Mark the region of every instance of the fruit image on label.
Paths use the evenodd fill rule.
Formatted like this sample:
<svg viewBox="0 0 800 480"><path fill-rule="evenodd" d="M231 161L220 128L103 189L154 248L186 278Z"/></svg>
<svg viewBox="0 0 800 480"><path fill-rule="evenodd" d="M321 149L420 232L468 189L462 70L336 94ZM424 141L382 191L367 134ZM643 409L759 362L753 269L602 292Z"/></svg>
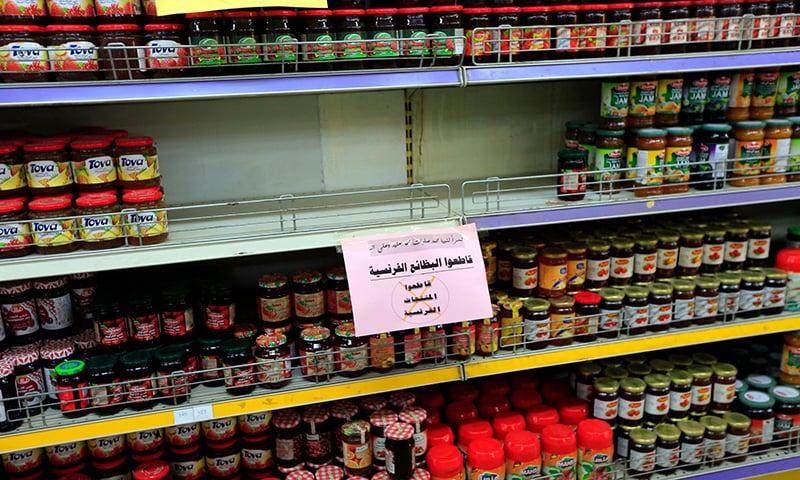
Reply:
<svg viewBox="0 0 800 480"><path fill-rule="evenodd" d="M665 164L666 150L639 150L637 153L635 169L636 186L648 186L661 185L663 182L663 171L661 167Z"/></svg>
<svg viewBox="0 0 800 480"><path fill-rule="evenodd" d="M95 2L92 0L48 0L48 12L51 17L95 17Z"/></svg>
<svg viewBox="0 0 800 480"><path fill-rule="evenodd" d="M77 225L74 219L38 220L31 222L32 230L32 238L35 245L41 247L59 246L71 243L75 240L75 234L77 230Z"/></svg>
<svg viewBox="0 0 800 480"><path fill-rule="evenodd" d="M261 54L261 47L257 45L257 41L255 38L248 36L241 37L232 39L234 44L233 46L229 47L230 56L229 57L231 63L255 63L260 62Z"/></svg>
<svg viewBox="0 0 800 480"><path fill-rule="evenodd" d="M403 56L425 56L430 54L430 50L426 31L408 30L401 30L399 33L399 37L405 39L401 41L401 50Z"/></svg>
<svg viewBox="0 0 800 480"><path fill-rule="evenodd" d="M26 186L25 179L25 170L22 164L6 164L0 163L0 191L17 190Z"/></svg>
<svg viewBox="0 0 800 480"><path fill-rule="evenodd" d="M612 276L615 278L630 278L633 276L634 268L634 257L624 257L620 258L612 257L610 267Z"/></svg>
<svg viewBox="0 0 800 480"><path fill-rule="evenodd" d="M656 81L635 81L630 84L631 87L629 116L638 117L654 116L656 112L656 95L658 86Z"/></svg>
<svg viewBox="0 0 800 480"><path fill-rule="evenodd" d="M172 40L151 40L146 46L145 55L147 59L148 68L155 69L174 69L187 67L189 64L189 53L188 49L181 47L181 44Z"/></svg>
<svg viewBox="0 0 800 480"><path fill-rule="evenodd" d="M344 42L336 44L337 54L338 57L347 59L360 58L364 58L367 56L366 52L366 48L362 34L357 32L349 32L347 33L339 33L336 38Z"/></svg>
<svg viewBox="0 0 800 480"><path fill-rule="evenodd" d="M29 245L32 243L32 238L29 223L25 222L20 223L10 223L0 224L0 252L14 251Z"/></svg>
<svg viewBox="0 0 800 480"><path fill-rule="evenodd" d="M676 115L680 112L683 94L683 90L684 82L682 78L667 78L659 80L658 87L658 97L656 107L656 114Z"/></svg>
<svg viewBox="0 0 800 480"><path fill-rule="evenodd" d="M551 314L551 338L558 338L573 337L573 328L574 316L568 314L564 315L558 314Z"/></svg>
<svg viewBox="0 0 800 480"><path fill-rule="evenodd" d="M372 37L372 41L367 44L368 53L370 57L394 57L399 56L398 44L395 36L390 32L375 32Z"/></svg>
<svg viewBox="0 0 800 480"><path fill-rule="evenodd" d="M218 38L209 38L211 37L202 38L190 37L188 41L194 46L191 50L191 65L218 65L226 63L224 47L220 46Z"/></svg>
<svg viewBox="0 0 800 480"><path fill-rule="evenodd" d="M666 150L666 160L664 174L664 182L671 183L679 183L688 182L690 178L690 170L689 165L691 161L692 147L689 146L685 147L668 147Z"/></svg>
<svg viewBox="0 0 800 480"><path fill-rule="evenodd" d="M121 214L109 214L111 215L93 216L82 217L78 219L79 223L80 240L91 242L104 241L116 239L122 235L121 218Z"/></svg>
<svg viewBox="0 0 800 480"><path fill-rule="evenodd" d="M436 37L431 40L431 51L437 56L446 56L461 55L464 51L464 39L458 37L463 37L464 33L463 29L443 29L435 31L429 33Z"/></svg>
<svg viewBox="0 0 800 480"><path fill-rule="evenodd" d="M142 9L139 0L95 0L95 5L97 9L96 14L99 16L127 16L140 15Z"/></svg>
<svg viewBox="0 0 800 480"><path fill-rule="evenodd" d="M49 52L51 67L54 71L95 71L99 70L97 47L93 43L86 41L77 41L59 45L50 45L49 48L54 49Z"/></svg>
<svg viewBox="0 0 800 480"><path fill-rule="evenodd" d="M126 227L126 234L131 237L144 237L155 236L167 233L167 212L163 210L156 210L152 211L145 211L128 214L128 224Z"/></svg>
<svg viewBox="0 0 800 480"><path fill-rule="evenodd" d="M89 158L71 162L74 173L76 183L81 185L110 183L117 180L117 171L111 156L103 156L101 157Z"/></svg>
<svg viewBox="0 0 800 480"><path fill-rule="evenodd" d="M482 56L488 53L487 43L490 43L490 36L489 32L483 29L478 29L477 31L473 30L466 30L466 36L465 55L469 57L473 55L478 56Z"/></svg>
<svg viewBox="0 0 800 480"><path fill-rule="evenodd" d="M133 154L129 155L121 155L118 159L118 168L117 172L120 180L125 181L137 181L153 179L160 177L157 155L150 155Z"/></svg>
<svg viewBox="0 0 800 480"><path fill-rule="evenodd" d="M335 59L335 50L332 43L333 39L330 35L326 34L318 35L312 38L305 34L300 37L303 42L310 42L303 45L303 52L305 55L305 59L309 61L327 61Z"/></svg>
<svg viewBox="0 0 800 480"><path fill-rule="evenodd" d="M3 1L3 15L8 17L21 16L41 17L46 15L47 11L45 4L45 0L22 0L18 1L10 0Z"/></svg>
<svg viewBox="0 0 800 480"><path fill-rule="evenodd" d="M70 162L64 162L49 160L39 160L27 162L25 167L27 184L32 189L42 189L69 185L73 184L73 174Z"/></svg>

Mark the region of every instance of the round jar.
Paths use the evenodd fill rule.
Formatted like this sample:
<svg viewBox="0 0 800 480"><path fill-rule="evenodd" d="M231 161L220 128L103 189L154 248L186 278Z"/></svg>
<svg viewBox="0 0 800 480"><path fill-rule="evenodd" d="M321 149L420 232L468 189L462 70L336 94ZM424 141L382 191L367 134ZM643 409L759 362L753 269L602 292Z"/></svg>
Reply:
<svg viewBox="0 0 800 480"><path fill-rule="evenodd" d="M649 236L638 236L635 240L634 252L633 283L645 283L654 281L656 278L657 254L657 239Z"/></svg>
<svg viewBox="0 0 800 480"><path fill-rule="evenodd" d="M587 244L587 255L586 276L585 289L597 289L605 287L610 277L611 265L611 244L601 241L589 241Z"/></svg>
<svg viewBox="0 0 800 480"><path fill-rule="evenodd" d="M669 407L668 418L672 421L682 420L688 417L691 406L693 376L685 370L679 369L671 370L668 375L670 379Z"/></svg>
<svg viewBox="0 0 800 480"><path fill-rule="evenodd" d="M756 269L752 269L742 271L740 288L739 307L735 318L755 318L761 314L761 310L764 304L764 295L766 275L762 270Z"/></svg>
<svg viewBox="0 0 800 480"><path fill-rule="evenodd" d="M702 365L695 365L687 368L687 371L692 375L691 406L690 410L691 414L697 416L705 414L708 410L711 402L712 392L712 381L711 379L713 372L710 367Z"/></svg>
<svg viewBox="0 0 800 480"><path fill-rule="evenodd" d="M733 186L755 186L760 184L759 178L761 163L760 157L763 152L766 123L761 121L742 121L734 124L735 149L733 153L733 169L729 183Z"/></svg>
<svg viewBox="0 0 800 480"><path fill-rule="evenodd" d="M129 340L129 336L126 319L123 314L118 301L111 299L98 298L92 306L94 331L96 344L106 353L120 353L126 350Z"/></svg>
<svg viewBox="0 0 800 480"><path fill-rule="evenodd" d="M125 239L123 235L120 208L116 195L111 193L96 193L92 194L82 195L75 201L79 235L82 242L82 247L89 250L95 250L119 247L125 244Z"/></svg>
<svg viewBox="0 0 800 480"><path fill-rule="evenodd" d="M263 48L264 60L267 64L266 72L271 73L294 72L297 68L298 53L297 36L294 27L297 14L294 10L284 9L266 9L260 13L263 23L263 33L260 42L266 44Z"/></svg>
<svg viewBox="0 0 800 480"><path fill-rule="evenodd" d="M151 245L164 242L168 236L168 222L163 193L157 189L144 189L142 190L133 190L123 193L123 199L122 210L132 209L136 212L127 213L126 218L127 224L125 228L128 245Z"/></svg>
<svg viewBox="0 0 800 480"><path fill-rule="evenodd" d="M28 190L25 175L25 166L22 157L22 147L16 143L0 143L0 170L3 174L0 184L0 199L9 199L9 201L22 201L21 197L26 197Z"/></svg>
<svg viewBox="0 0 800 480"><path fill-rule="evenodd" d="M710 408L714 413L718 413L730 410L735 396L735 386L737 370L733 365L726 363L716 363L712 368L713 373L712 378L713 387Z"/></svg>
<svg viewBox="0 0 800 480"><path fill-rule="evenodd" d="M786 290L788 275L785 271L774 268L765 268L764 271L766 275L765 282L763 302L762 314L767 315L778 315L783 312L786 304Z"/></svg>
<svg viewBox="0 0 800 480"><path fill-rule="evenodd" d="M10 61L2 67L4 82L11 83L46 82L49 78L49 68L46 44L43 38L44 28L36 25L0 25L0 44L7 48L12 45L20 45L20 51L19 60ZM42 10L42 15L46 14Z"/></svg>
<svg viewBox="0 0 800 480"><path fill-rule="evenodd" d="M749 267L766 267L769 261L770 252L771 234L772 226L765 223L754 223L749 225L747 248L747 256L746 265Z"/></svg>
<svg viewBox="0 0 800 480"><path fill-rule="evenodd" d="M770 448L774 433L775 425L775 416L773 408L775 404L775 398L768 393L755 390L749 390L738 396L737 400L741 407L741 412L751 419L750 430L750 449L756 451Z"/></svg>
<svg viewBox="0 0 800 480"><path fill-rule="evenodd" d="M722 461L725 455L727 423L719 417L708 415L699 418L700 423L705 427L704 439L705 455L706 461L713 466L718 466Z"/></svg>
<svg viewBox="0 0 800 480"><path fill-rule="evenodd" d="M302 51L302 60L309 63L300 66L308 70L329 70L333 67L330 62L336 58L333 44L331 43L333 36L332 11L324 9L305 9L298 12L302 26L300 40L305 43L300 47Z"/></svg>
<svg viewBox="0 0 800 480"><path fill-rule="evenodd" d="M599 328L600 314L600 305L602 298L599 294L592 292L585 291L576 293L573 297L575 301L575 308L574 335L579 342L590 342L596 340Z"/></svg>
<svg viewBox="0 0 800 480"><path fill-rule="evenodd" d="M667 194L672 193L684 193L689 191L690 169L693 153L693 129L684 127L672 127L667 129L667 139L663 187L663 193Z"/></svg>
<svg viewBox="0 0 800 480"><path fill-rule="evenodd" d="M740 288L741 276L736 272L722 272L717 274L717 278L720 282L719 294L718 314L717 321L723 321L732 320L738 310L740 298Z"/></svg>
<svg viewBox="0 0 800 480"><path fill-rule="evenodd" d="M617 338L623 321L623 301L625 294L623 290L611 288L602 288L597 291L601 297L600 311L601 315L598 330L598 336L605 338Z"/></svg>
<svg viewBox="0 0 800 480"><path fill-rule="evenodd" d="M565 296L550 299L551 306L550 309L550 345L559 346L570 345L573 341L574 335L575 301L572 297Z"/></svg>
<svg viewBox="0 0 800 480"><path fill-rule="evenodd" d="M323 278L320 272L313 270L304 270L295 273L292 277L292 300L294 316L307 323L312 323L317 321L325 315L325 292L323 286Z"/></svg>
<svg viewBox="0 0 800 480"><path fill-rule="evenodd" d="M635 257L634 254L634 247L635 243L633 239L626 237L617 237L611 241L609 269L609 284L613 286L620 286L629 285L633 282Z"/></svg>
<svg viewBox="0 0 800 480"><path fill-rule="evenodd" d="M695 310L694 317L692 322L697 325L706 325L714 323L717 318L719 306L719 289L720 283L716 276L699 276L695 281L696 286L695 291Z"/></svg>
<svg viewBox="0 0 800 480"><path fill-rule="evenodd" d="M288 323L292 314L292 306L290 293L288 283L288 278L282 274L265 274L258 278L258 290L259 318L264 324L264 328L278 328L285 327Z"/></svg>
<svg viewBox="0 0 800 480"><path fill-rule="evenodd" d="M36 143L30 143L23 146L23 159L25 166L25 175L28 188L35 196L54 196L71 193L73 188L74 180L68 152L65 143L54 141Z"/></svg>
<svg viewBox="0 0 800 480"><path fill-rule="evenodd" d="M666 158L667 134L666 130L647 128L643 128L637 132L636 146L637 152L634 165L628 165L629 169L634 167L635 179L634 195L640 197L663 194L663 168Z"/></svg>
<svg viewBox="0 0 800 480"><path fill-rule="evenodd" d="M303 438L300 426L301 420L300 414L291 409L285 409L275 412L272 418L271 423L275 438L275 444L276 462L279 468L288 469L296 468L302 465L303 451Z"/></svg>
<svg viewBox="0 0 800 480"><path fill-rule="evenodd" d="M144 62L140 62L140 49L144 44L141 27L134 22L124 23L119 24L113 23L101 24L97 26L97 44L100 49L99 68L104 80L132 80L145 78Z"/></svg>
<svg viewBox="0 0 800 480"><path fill-rule="evenodd" d="M111 139L92 139L90 140L77 140L70 143L70 155L75 185L79 192L92 192L112 189L116 187L117 181L117 172L112 154Z"/></svg>
<svg viewBox="0 0 800 480"><path fill-rule="evenodd" d="M619 382L608 377L599 377L594 380L593 388L592 417L608 422L613 426L614 425L618 414L619 404L619 395L618 391L620 387Z"/></svg>
<svg viewBox="0 0 800 480"><path fill-rule="evenodd" d="M319 382L328 379L334 370L333 339L330 334L330 329L323 327L310 327L303 329L300 333L300 340L298 346L298 352L300 359L301 373L310 380Z"/></svg>
<svg viewBox="0 0 800 480"><path fill-rule="evenodd" d="M745 264L749 241L748 237L749 227L745 225L735 224L728 227L725 237L725 249L723 265L723 270L742 270Z"/></svg>
<svg viewBox="0 0 800 480"><path fill-rule="evenodd" d="M75 250L80 246L77 241L78 233L78 227L74 218L68 218L74 215L71 199L63 197L42 197L28 202L29 212L28 216L31 220L32 237L36 253L43 254L57 254L70 252Z"/></svg>
<svg viewBox="0 0 800 480"><path fill-rule="evenodd" d="M748 121L750 114L750 109L753 90L754 74L752 71L734 72L731 77L731 86L728 107L726 116L728 121L733 122ZM725 3L717 5L733 5L736 9L741 7L737 0L717 0ZM740 24L741 19L729 19L729 25L738 29ZM734 16L741 16L741 9L739 14ZM730 49L735 49L738 47L734 46ZM733 43L737 45L738 41Z"/></svg>
<svg viewBox="0 0 800 480"><path fill-rule="evenodd" d="M118 412L123 408L124 394L124 386L117 367L117 358L112 355L96 355L88 359L85 366L91 395L91 406L93 410L101 415L110 415Z"/></svg>
<svg viewBox="0 0 800 480"><path fill-rule="evenodd" d="M664 283L653 283L650 287L650 291L648 299L648 331L661 332L668 330L673 320L673 289L671 285Z"/></svg>
<svg viewBox="0 0 800 480"><path fill-rule="evenodd" d="M589 169L595 170L594 181L592 184L592 189L602 192L613 193L618 193L621 187L621 183L622 173L621 169L624 156L624 130L608 130L602 129L597 131L595 160L593 165L588 165ZM627 100L624 107L627 111ZM622 121L624 124L624 117Z"/></svg>
<svg viewBox="0 0 800 480"><path fill-rule="evenodd" d="M278 389L287 386L292 376L291 354L285 335L276 334L265 334L258 336L255 342L254 357L256 364L256 380L260 386L271 389Z"/></svg>
<svg viewBox="0 0 800 480"><path fill-rule="evenodd" d="M788 167L791 138L793 130L791 121L783 119L771 119L766 121L765 136L762 155L767 158L762 158L760 162L761 170L761 175L758 180L761 185L772 184L785 183L787 180L785 173Z"/></svg>
<svg viewBox="0 0 800 480"><path fill-rule="evenodd" d="M184 46L188 43L183 24L166 23L144 25L145 34L144 39L145 45L144 54L148 71L151 77L158 78L178 77L184 75L189 64L189 49Z"/></svg>
<svg viewBox="0 0 800 480"><path fill-rule="evenodd" d="M670 379L667 375L653 373L644 377L644 380L647 385L645 392L644 417L645 422L652 424L656 424L663 423L666 419L669 411L670 391Z"/></svg>
<svg viewBox="0 0 800 480"><path fill-rule="evenodd" d="M704 231L704 235L702 239L702 257L700 271L703 273L716 273L721 271L724 259L725 236L726 230L721 227L710 227Z"/></svg>
<svg viewBox="0 0 800 480"><path fill-rule="evenodd" d="M351 476L368 475L372 469L372 460L370 444L371 444L370 424L363 420L354 420L341 425L341 431L344 454L344 468L346 473Z"/></svg>
<svg viewBox="0 0 800 480"><path fill-rule="evenodd" d="M627 328L628 335L637 335L644 334L646 330L648 322L649 306L648 301L649 291L646 287L630 286L625 289L625 294L623 316L622 322Z"/></svg>
<svg viewBox="0 0 800 480"><path fill-rule="evenodd" d="M680 445L680 459L679 464L682 469L693 471L699 469L704 458L705 436L705 428L702 423L691 420L681 420L676 424L681 432Z"/></svg>
<svg viewBox="0 0 800 480"><path fill-rule="evenodd" d="M538 265L537 258L538 252L535 248L529 247L519 247L512 250L511 293L517 296L524 297L532 296L535 292L538 286Z"/></svg>
<svg viewBox="0 0 800 480"><path fill-rule="evenodd" d="M539 255L538 280L538 295L541 297L558 297L566 294L567 278L567 252L561 248L557 247L549 247L542 250Z"/></svg>
<svg viewBox="0 0 800 480"><path fill-rule="evenodd" d="M222 358L224 379L225 385L227 392L233 395L244 395L252 392L255 387L255 371L254 360L250 342L245 339L239 339L236 338L223 341L221 345L223 354Z"/></svg>
<svg viewBox="0 0 800 480"><path fill-rule="evenodd" d="M583 150L565 149L558 152L558 158L557 162L559 175L556 190L557 198L564 201L579 201L585 199L586 185L586 175L587 165L594 164L594 158L587 160L590 154L594 157L594 146L591 151Z"/></svg>
<svg viewBox="0 0 800 480"><path fill-rule="evenodd" d="M674 276L678 258L679 248L679 234L665 231L657 231L658 244L657 242L656 278L660 279L665 278L670 278Z"/></svg>
<svg viewBox="0 0 800 480"><path fill-rule="evenodd" d="M680 457L680 442L681 432L678 427L670 424L660 424L655 426L653 431L657 435L656 448L655 468L665 474L671 473L678 465Z"/></svg>
<svg viewBox="0 0 800 480"><path fill-rule="evenodd" d="M642 380L638 378L624 378L619 383L620 387L619 394L617 424L629 427L639 427L643 424L645 400L645 395L646 383Z"/></svg>
<svg viewBox="0 0 800 480"><path fill-rule="evenodd" d="M654 432L641 428L637 428L629 432L629 441L628 472L636 478L646 479L650 477L655 467L656 457L656 446L657 436Z"/></svg>
<svg viewBox="0 0 800 480"><path fill-rule="evenodd" d="M144 410L150 408L156 395L153 379L154 370L152 366L152 357L150 353L144 350L127 353L121 356L119 360L120 366L120 371L125 382L125 397L126 407L136 410Z"/></svg>
<svg viewBox="0 0 800 480"><path fill-rule="evenodd" d="M749 429L751 421L747 416L740 413L730 412L725 412L721 417L727 424L725 452L727 460L738 463L744 461L746 455L749 449Z"/></svg>
<svg viewBox="0 0 800 480"><path fill-rule="evenodd" d="M47 54L50 58L50 68L53 72L54 81L90 81L99 79L98 51L96 45L95 28L89 25L67 25L51 24L45 28L48 48L52 50Z"/></svg>
<svg viewBox="0 0 800 480"><path fill-rule="evenodd" d="M144 136L118 138L115 140L114 159L117 169L117 174L119 185L122 189L142 189L160 186L160 176L157 151L153 138Z"/></svg>
<svg viewBox="0 0 800 480"><path fill-rule="evenodd" d="M78 360L68 360L55 367L54 372L58 393L60 407L62 415L68 418L76 418L81 417L87 414L90 403L88 385L85 372L85 362Z"/></svg>

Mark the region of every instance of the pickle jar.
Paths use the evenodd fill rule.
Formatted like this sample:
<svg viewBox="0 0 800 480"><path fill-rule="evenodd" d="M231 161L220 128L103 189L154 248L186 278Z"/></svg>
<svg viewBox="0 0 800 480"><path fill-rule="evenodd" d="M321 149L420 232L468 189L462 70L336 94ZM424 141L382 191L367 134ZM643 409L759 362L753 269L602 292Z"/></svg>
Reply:
<svg viewBox="0 0 800 480"><path fill-rule="evenodd" d="M539 256L538 277L538 296L548 298L563 296L566 292L567 282L567 253L564 249L557 247L549 247L542 250Z"/></svg>

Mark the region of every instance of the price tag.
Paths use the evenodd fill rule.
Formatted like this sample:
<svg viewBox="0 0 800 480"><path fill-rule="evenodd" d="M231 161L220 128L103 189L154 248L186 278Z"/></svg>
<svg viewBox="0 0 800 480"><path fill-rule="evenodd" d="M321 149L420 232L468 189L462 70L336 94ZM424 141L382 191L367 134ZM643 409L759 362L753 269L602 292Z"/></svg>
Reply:
<svg viewBox="0 0 800 480"><path fill-rule="evenodd" d="M175 410L173 413L174 420L174 424L177 425L195 422L194 412L192 408L185 408L183 409Z"/></svg>
<svg viewBox="0 0 800 480"><path fill-rule="evenodd" d="M206 405L204 406L198 406L193 408L193 414L195 422L207 421L213 419L213 409L211 405Z"/></svg>

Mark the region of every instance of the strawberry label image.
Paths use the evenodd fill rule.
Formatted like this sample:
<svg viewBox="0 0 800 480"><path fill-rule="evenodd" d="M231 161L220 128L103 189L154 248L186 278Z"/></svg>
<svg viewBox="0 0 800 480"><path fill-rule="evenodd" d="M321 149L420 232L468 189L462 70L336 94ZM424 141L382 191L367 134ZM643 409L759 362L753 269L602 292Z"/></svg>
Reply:
<svg viewBox="0 0 800 480"><path fill-rule="evenodd" d="M25 0L19 1L7 0L3 2L3 15L7 17L21 16L40 17L45 16L46 14L45 0Z"/></svg>
<svg viewBox="0 0 800 480"><path fill-rule="evenodd" d="M48 54L43 45L33 42L12 42L0 47L0 71L11 72L44 72L49 70L48 59Z"/></svg>
<svg viewBox="0 0 800 480"><path fill-rule="evenodd" d="M688 411L691 405L691 390L683 392L674 391L670 392L669 405L669 410L679 412Z"/></svg>
<svg viewBox="0 0 800 480"><path fill-rule="evenodd" d="M367 44L367 47L370 57L394 57L399 56L398 43L394 35L390 32L375 32L372 37L372 41Z"/></svg>
<svg viewBox="0 0 800 480"><path fill-rule="evenodd" d="M29 224L26 222L22 222L18 223L7 223L0 225L0 252L7 252L17 250L32 243L32 239Z"/></svg>
<svg viewBox="0 0 800 480"><path fill-rule="evenodd" d="M220 46L217 38L198 38L190 37L190 42L193 46L191 50L191 65L218 65L226 63L224 47Z"/></svg>
<svg viewBox="0 0 800 480"><path fill-rule="evenodd" d="M336 56L334 46L332 42L333 38L327 34L324 34L311 38L307 35L302 35L300 39L304 42L308 42L303 45L303 52L305 55L305 60L312 61L327 61L334 60Z"/></svg>
<svg viewBox="0 0 800 480"><path fill-rule="evenodd" d="M669 404L670 396L668 393L664 395L653 395L647 394L645 397L645 412L651 415L658 416L665 416L669 410Z"/></svg>
<svg viewBox="0 0 800 480"><path fill-rule="evenodd" d="M145 53L148 67L152 69L170 69L183 68L189 66L189 51L176 41L162 39L160 40L152 40L147 43Z"/></svg>
<svg viewBox="0 0 800 480"><path fill-rule="evenodd" d="M48 12L51 17L95 17L95 2L92 0L47 0Z"/></svg>
<svg viewBox="0 0 800 480"><path fill-rule="evenodd" d="M96 16L129 16L140 15L142 12L142 8L139 0L95 0L96 12Z"/></svg>
<svg viewBox="0 0 800 480"><path fill-rule="evenodd" d="M723 263L724 249L724 244L703 244L702 265L720 265Z"/></svg>
<svg viewBox="0 0 800 480"><path fill-rule="evenodd" d="M747 258L754 259L766 259L769 257L770 245L770 238L764 239L751 239L748 243L747 254Z"/></svg>
<svg viewBox="0 0 800 480"><path fill-rule="evenodd" d="M745 259L747 244L746 242L734 241L728 241L725 243L724 258L724 262L740 263L745 261Z"/></svg>
<svg viewBox="0 0 800 480"><path fill-rule="evenodd" d="M431 51L437 56L447 56L460 55L464 53L465 45L464 39L458 37L463 37L464 33L463 29L443 29L436 31L430 33L437 38L431 40Z"/></svg>

